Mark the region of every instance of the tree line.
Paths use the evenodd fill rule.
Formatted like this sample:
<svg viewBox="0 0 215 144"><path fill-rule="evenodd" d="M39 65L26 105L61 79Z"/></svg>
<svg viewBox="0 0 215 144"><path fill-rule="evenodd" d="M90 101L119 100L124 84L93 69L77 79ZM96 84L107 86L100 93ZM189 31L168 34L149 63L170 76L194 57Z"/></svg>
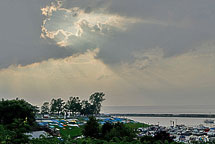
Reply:
<svg viewBox="0 0 215 144"><path fill-rule="evenodd" d="M0 144L12 144L29 143L29 138L23 133L27 133L30 132L34 130L40 130L40 129L36 123L35 118L37 113L38 115L39 111L39 108L27 102L23 99L21 99L15 98L17 99L9 100L3 100L5 99L0 100ZM99 114L99 113L101 109L101 103L105 100L104 98L105 94L101 92L96 92L90 96L89 100L80 100L79 97L70 97L68 101L65 102L65 101L60 98L58 99L52 99L50 103L46 102L42 105L41 109L41 113L44 114L57 114L59 115L66 112L66 113L86 115L90 115ZM47 139L47 143L48 142L52 143L51 139Z"/></svg>
<svg viewBox="0 0 215 144"><path fill-rule="evenodd" d="M22 99L21 100L17 98L18 99L10 100L6 100L2 99L0 102L0 143L3 144L14 144L27 143L28 141L28 137L23 133L26 133L31 131L37 126L35 122L35 115L38 111L36 106L34 106Z"/></svg>
<svg viewBox="0 0 215 144"><path fill-rule="evenodd" d="M106 99L104 99L105 94L102 92L96 92L89 97L89 100L82 100L78 97L74 97L72 96L66 101L60 98L56 99L52 99L50 102L44 102L42 106L41 107L41 113L42 115L49 114L55 114L59 116L62 115L68 116L69 115L96 115L100 113L101 107L102 102Z"/></svg>
<svg viewBox="0 0 215 144"><path fill-rule="evenodd" d="M160 131L156 133L154 137L149 136L137 137L137 130L123 123L112 123L106 122L104 125L100 126L97 119L94 117L89 117L89 119L85 125L84 124L83 134L86 138L82 139L79 140L73 142L75 143L100 144L100 143L113 144L179 144L181 143L174 142L173 137L170 137L169 133L165 131Z"/></svg>

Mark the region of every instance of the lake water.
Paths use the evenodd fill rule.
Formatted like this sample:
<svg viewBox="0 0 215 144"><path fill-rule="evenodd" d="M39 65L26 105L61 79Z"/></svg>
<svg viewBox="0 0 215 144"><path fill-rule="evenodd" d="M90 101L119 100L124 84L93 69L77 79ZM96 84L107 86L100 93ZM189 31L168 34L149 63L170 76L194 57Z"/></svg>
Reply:
<svg viewBox="0 0 215 144"><path fill-rule="evenodd" d="M171 114L181 114L179 113L188 114L201 114L199 113L206 114L215 114L215 105L203 105L201 106L104 106L103 105L101 113L114 114L118 114L116 113L123 114L160 114L164 113L166 114L170 113Z"/></svg>
<svg viewBox="0 0 215 144"><path fill-rule="evenodd" d="M172 126L174 121L174 124L178 124L178 125L182 124L188 126L197 126L201 124L205 126L211 127L215 127L215 125L213 124L208 124L204 123L205 118L189 118L173 117L127 117L127 118L140 122L148 124L158 125L157 124L164 126Z"/></svg>
<svg viewBox="0 0 215 144"><path fill-rule="evenodd" d="M104 106L102 109L102 113L111 114L163 114L181 114L179 113L186 114L215 114L215 105L213 106L209 105L211 106L201 105L203 106ZM206 126L213 127L215 126L212 124L205 124L204 122L205 118L191 118L171 117L126 117L137 121L142 122L148 124L158 124L164 126L169 126L173 124L173 120L174 122L174 124L183 124L187 126L196 126L202 124Z"/></svg>

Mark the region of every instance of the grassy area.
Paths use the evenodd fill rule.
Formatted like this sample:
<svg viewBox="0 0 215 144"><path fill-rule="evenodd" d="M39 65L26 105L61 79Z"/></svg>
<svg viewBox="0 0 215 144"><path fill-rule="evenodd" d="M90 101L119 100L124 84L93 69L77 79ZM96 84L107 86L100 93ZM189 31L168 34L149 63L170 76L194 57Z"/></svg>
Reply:
<svg viewBox="0 0 215 144"><path fill-rule="evenodd" d="M79 126L81 127L66 127L63 129L64 128L60 128L60 132L62 137L67 137L68 139L68 137L72 138L74 137L81 136L82 134L83 126ZM126 125L126 126L131 128L133 129L137 129L141 127L145 127L149 126L147 124L139 123L128 123L124 125Z"/></svg>
<svg viewBox="0 0 215 144"><path fill-rule="evenodd" d="M68 139L68 137L72 138L75 137L83 135L82 134L82 132L83 126L79 127L65 127L65 129L61 128L60 131L62 137L67 137Z"/></svg>
<svg viewBox="0 0 215 144"><path fill-rule="evenodd" d="M66 138L74 138L82 135L82 131L84 127L83 125L78 125L81 127L76 127L74 126L70 127L67 122L62 122L59 118L59 120L62 126L63 125L65 126L61 128L61 127L55 124L55 125L52 123L49 124L56 128L60 129L60 134L63 139ZM130 127L132 129L136 130L141 127L146 127L149 125L141 123L136 123L135 121L129 120L128 122L130 123L126 123L125 126ZM86 123L86 118L78 117L80 118L76 118L78 122L76 123ZM100 129L102 126L103 125L100 125ZM103 120L98 120L101 121Z"/></svg>

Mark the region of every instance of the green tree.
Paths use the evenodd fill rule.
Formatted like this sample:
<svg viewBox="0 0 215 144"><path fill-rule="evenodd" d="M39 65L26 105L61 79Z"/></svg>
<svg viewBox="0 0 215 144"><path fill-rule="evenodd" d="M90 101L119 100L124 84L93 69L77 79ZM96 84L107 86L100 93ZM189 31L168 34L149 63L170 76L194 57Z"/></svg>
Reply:
<svg viewBox="0 0 215 144"><path fill-rule="evenodd" d="M105 94L102 92L97 92L93 94L89 97L91 98L89 99L93 106L93 113L95 114L99 114L101 109L101 104L105 99L104 98Z"/></svg>
<svg viewBox="0 0 215 144"><path fill-rule="evenodd" d="M41 107L41 114L45 115L43 114L49 114L50 111L49 106L49 102L44 102L42 106Z"/></svg>
<svg viewBox="0 0 215 144"><path fill-rule="evenodd" d="M133 141L133 140L135 136L135 132L131 128L127 127L122 123L115 123L117 124L113 124L112 127L112 129L107 130L104 136L105 139L109 141L115 138L116 137L121 140L125 139L125 141ZM107 125L103 125L103 127L105 126L106 127ZM112 126L107 126L110 128ZM105 128L103 128L101 128L103 129Z"/></svg>
<svg viewBox="0 0 215 144"><path fill-rule="evenodd" d="M36 126L35 125L35 121L36 107L23 100L15 99L17 100L4 100L0 101L0 143L11 143L15 144L26 143L28 142L28 138L24 133L31 131L32 127Z"/></svg>
<svg viewBox="0 0 215 144"><path fill-rule="evenodd" d="M66 117L67 118L69 111L69 105L67 104L65 104L63 110L63 112Z"/></svg>
<svg viewBox="0 0 215 144"><path fill-rule="evenodd" d="M50 111L53 115L54 114L57 112L57 104L56 99L52 99L50 105Z"/></svg>
<svg viewBox="0 0 215 144"><path fill-rule="evenodd" d="M103 138L104 138L106 134L110 132L113 128L113 125L111 123L107 122L102 126L102 134Z"/></svg>
<svg viewBox="0 0 215 144"><path fill-rule="evenodd" d="M3 127L5 126L0 125L0 143L3 144L13 144L28 143L29 139L28 140L28 136L27 136L23 133L25 130L24 128L20 128L20 126L21 125L23 125L22 121L21 124L20 121L17 121L12 124L14 128L14 130L9 130L6 128ZM18 126L19 128L17 128Z"/></svg>
<svg viewBox="0 0 215 144"><path fill-rule="evenodd" d="M70 115L72 112L73 115L79 112L80 114L81 108L81 102L79 98L80 97L70 97L68 101L67 100L67 104L69 107Z"/></svg>
<svg viewBox="0 0 215 144"><path fill-rule="evenodd" d="M29 132L29 130L30 130L32 126L31 126L27 123L27 119L24 121L20 120L22 119L17 119L8 127L6 128L8 128L13 132L15 132L15 136L14 134L13 137L12 143L17 144L23 143L27 143L29 141L28 136L23 133Z"/></svg>
<svg viewBox="0 0 215 144"><path fill-rule="evenodd" d="M81 103L81 109L80 114L83 115L92 115L94 110L93 105L90 105L92 104L87 101L88 100L83 100Z"/></svg>
<svg viewBox="0 0 215 144"><path fill-rule="evenodd" d="M10 126L14 121L19 119L20 121L25 122L30 125L34 125L35 123L35 107L33 106L29 103L24 100L21 100L17 99L15 100L6 100L0 101L0 124L2 124L6 126Z"/></svg>
<svg viewBox="0 0 215 144"><path fill-rule="evenodd" d="M140 142L144 144L153 144L156 140L151 136L143 136L142 138L141 136Z"/></svg>
<svg viewBox="0 0 215 144"><path fill-rule="evenodd" d="M99 124L95 117L89 117L89 119L85 125L83 131L83 135L87 137L96 138L100 137L99 136Z"/></svg>
<svg viewBox="0 0 215 144"><path fill-rule="evenodd" d="M58 116L59 116L61 112L63 112L65 102L60 98L56 99L52 99L51 104L51 110L49 110L53 113L57 112Z"/></svg>
<svg viewBox="0 0 215 144"><path fill-rule="evenodd" d="M64 144L64 143L55 137L53 138L47 138L43 136L40 136L40 138L36 138L29 141L28 144Z"/></svg>
<svg viewBox="0 0 215 144"><path fill-rule="evenodd" d="M0 142L1 144L5 144L12 143L13 138L15 134L15 132L7 130L8 129L5 129L3 125L0 125Z"/></svg>

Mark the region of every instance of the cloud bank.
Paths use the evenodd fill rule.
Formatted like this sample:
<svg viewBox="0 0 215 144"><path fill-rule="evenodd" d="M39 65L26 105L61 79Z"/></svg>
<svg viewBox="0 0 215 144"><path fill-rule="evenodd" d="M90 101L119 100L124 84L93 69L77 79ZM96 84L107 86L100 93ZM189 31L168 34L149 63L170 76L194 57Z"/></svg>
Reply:
<svg viewBox="0 0 215 144"><path fill-rule="evenodd" d="M25 0L15 1L9 0L0 2L0 17L2 21L0 24L0 97L8 98L17 97L22 97L36 104L41 104L43 100L48 100L53 97L62 97L66 99L69 96L79 95L84 98L95 91L104 91L107 95L105 105L154 105L209 104L213 104L214 99L215 47L214 41L215 35L215 31L214 27L215 21L214 1L206 0L207 1L195 0L186 1L166 0L160 2L141 0L117 0L113 1L101 0L80 0L48 1L40 0L36 1L30 0Z"/></svg>
<svg viewBox="0 0 215 144"><path fill-rule="evenodd" d="M58 1L41 9L42 13L45 17L45 18L41 27L42 29L41 38L49 40L58 46L68 49L72 49L74 53L75 52L84 52L89 49L102 48L102 44L110 37L112 37L116 33L126 31L127 27L131 24L139 22L143 22L143 20L132 18L123 17L119 15L110 13L101 6L99 10L88 6L84 8L78 7L65 8L63 1Z"/></svg>

